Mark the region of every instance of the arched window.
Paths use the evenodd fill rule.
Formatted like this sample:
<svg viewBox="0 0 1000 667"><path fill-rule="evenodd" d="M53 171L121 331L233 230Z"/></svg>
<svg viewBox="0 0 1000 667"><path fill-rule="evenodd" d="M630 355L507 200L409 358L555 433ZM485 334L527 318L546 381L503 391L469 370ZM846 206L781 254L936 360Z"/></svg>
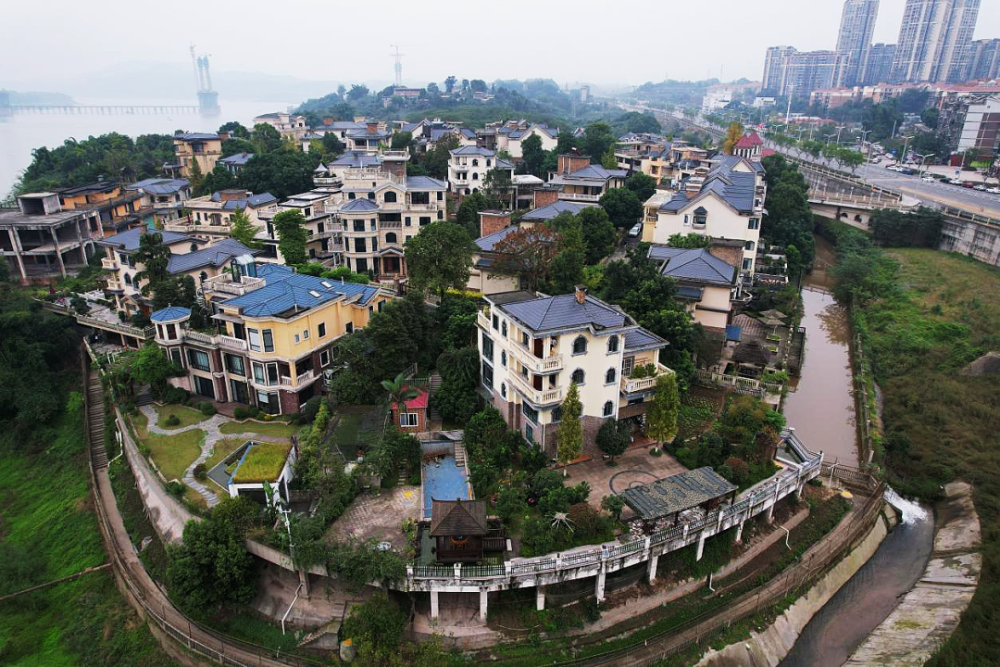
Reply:
<svg viewBox="0 0 1000 667"><path fill-rule="evenodd" d="M612 335L608 342L608 353L614 353L618 352L619 346L619 339L617 335Z"/></svg>
<svg viewBox="0 0 1000 667"><path fill-rule="evenodd" d="M506 398L507 394L506 385L507 384L503 383L501 385L501 393L502 397Z"/></svg>
<svg viewBox="0 0 1000 667"><path fill-rule="evenodd" d="M388 232L385 238L386 243L391 244L395 244L398 242L396 233Z"/></svg>
<svg viewBox="0 0 1000 667"><path fill-rule="evenodd" d="M132 280L130 275L129 274L125 274L124 279L125 284L131 286L132 284Z"/></svg>
<svg viewBox="0 0 1000 667"><path fill-rule="evenodd" d="M208 275L206 271L202 271L199 275L200 282L204 282L208 279Z"/></svg>
<svg viewBox="0 0 1000 667"><path fill-rule="evenodd" d="M191 243L190 246L190 252L195 252L199 249L197 244L195 243Z"/></svg>
<svg viewBox="0 0 1000 667"><path fill-rule="evenodd" d="M749 251L753 251L755 247L755 243L752 241L747 241L745 244L745 250Z"/></svg>
<svg viewBox="0 0 1000 667"><path fill-rule="evenodd" d="M508 366L507 365L507 358L506 351L502 351L501 354L501 365L504 367Z"/></svg>
<svg viewBox="0 0 1000 667"><path fill-rule="evenodd" d="M609 368L606 374L606 384L610 384L615 382L617 373L615 368Z"/></svg>
<svg viewBox="0 0 1000 667"><path fill-rule="evenodd" d="M698 207L694 212L694 225L704 226L707 221L707 215L708 211L703 207Z"/></svg>
<svg viewBox="0 0 1000 667"><path fill-rule="evenodd" d="M384 196L384 202L389 203L393 203L397 202L397 196L396 192L392 191L387 191Z"/></svg>
<svg viewBox="0 0 1000 667"><path fill-rule="evenodd" d="M609 401L604 404L602 413L604 417L612 416L613 412L613 405L611 401Z"/></svg>
<svg viewBox="0 0 1000 667"><path fill-rule="evenodd" d="M473 159L472 162L472 166L475 167L479 166L478 159Z"/></svg>
<svg viewBox="0 0 1000 667"><path fill-rule="evenodd" d="M474 172L472 175L472 180L479 180L479 176L478 172Z"/></svg>
<svg viewBox="0 0 1000 667"><path fill-rule="evenodd" d="M581 369L577 369L572 373L571 377L571 381L579 385L584 383L585 379L585 372Z"/></svg>
<svg viewBox="0 0 1000 667"><path fill-rule="evenodd" d="M586 338L582 336L578 336L573 343L573 354L583 354L587 352L587 342Z"/></svg>
<svg viewBox="0 0 1000 667"><path fill-rule="evenodd" d="M502 321L501 324L501 332L504 337L507 337L507 325L506 321Z"/></svg>
<svg viewBox="0 0 1000 667"><path fill-rule="evenodd" d="M486 167L491 167L491 161L492 160L488 159L486 161Z"/></svg>

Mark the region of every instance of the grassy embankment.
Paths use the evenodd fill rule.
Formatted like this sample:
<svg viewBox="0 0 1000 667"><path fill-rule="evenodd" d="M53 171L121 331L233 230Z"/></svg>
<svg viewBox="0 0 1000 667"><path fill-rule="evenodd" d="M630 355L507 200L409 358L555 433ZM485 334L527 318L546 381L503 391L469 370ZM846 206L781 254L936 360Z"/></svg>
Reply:
<svg viewBox="0 0 1000 667"><path fill-rule="evenodd" d="M1000 615L994 605L1000 594L1000 377L962 375L962 368L985 353L1000 350L1000 270L959 255L927 249L885 249L884 254L899 265L881 280L889 284L851 314L856 330L860 332L883 397L883 447L889 482L901 491L932 501L939 497L943 484L960 479L974 485L974 501L982 527L984 564L979 587L956 632L930 663L941 665L1000 664ZM852 233L835 227L832 236Z"/></svg>
<svg viewBox="0 0 1000 667"><path fill-rule="evenodd" d="M88 485L87 460L82 422L82 399L76 394L60 420L46 431L42 447L35 449L0 432L0 559L0 594L6 594L57 579L106 562ZM118 593L111 572L106 570L0 603L0 663L7 665L65 665L98 664L158 666L172 664L162 653L144 624Z"/></svg>

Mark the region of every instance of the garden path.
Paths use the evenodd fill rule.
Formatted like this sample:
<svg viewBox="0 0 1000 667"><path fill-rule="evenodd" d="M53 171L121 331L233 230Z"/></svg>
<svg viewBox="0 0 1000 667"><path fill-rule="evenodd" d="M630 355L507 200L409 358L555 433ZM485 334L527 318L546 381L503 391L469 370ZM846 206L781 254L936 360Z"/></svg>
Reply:
<svg viewBox="0 0 1000 667"><path fill-rule="evenodd" d="M182 478L184 483L193 489L203 497L210 508L215 506L219 501L218 496L207 487L194 478L194 468L203 463L210 457L216 443L225 439L241 439L271 442L284 443L288 439L278 436L270 436L251 432L235 434L225 434L221 432L220 428L224 423L236 421L222 414L216 414L208 420L177 429L165 429L157 425L158 415L151 405L144 405L139 408L147 419L147 432L158 435L174 435L192 430L203 430L206 434L202 444L200 455L195 460L186 470Z"/></svg>

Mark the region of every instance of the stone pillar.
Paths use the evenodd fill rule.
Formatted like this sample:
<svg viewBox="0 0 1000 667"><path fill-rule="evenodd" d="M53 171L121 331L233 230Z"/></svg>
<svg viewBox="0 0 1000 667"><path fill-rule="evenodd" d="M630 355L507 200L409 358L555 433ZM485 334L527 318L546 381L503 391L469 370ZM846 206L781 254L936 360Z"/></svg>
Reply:
<svg viewBox="0 0 1000 667"><path fill-rule="evenodd" d="M431 589L430 593L431 615L431 620L437 620L439 617L439 594L437 590Z"/></svg>
<svg viewBox="0 0 1000 667"><path fill-rule="evenodd" d="M775 506L777 501L774 501L768 509L765 519L767 524L771 524L773 521L773 515Z"/></svg>
<svg viewBox="0 0 1000 667"><path fill-rule="evenodd" d="M79 246L78 250L81 258L81 262L85 267L87 264L87 259L85 245L80 230L81 221L77 221L74 225L75 236ZM84 220L82 224L86 224Z"/></svg>
<svg viewBox="0 0 1000 667"><path fill-rule="evenodd" d="M651 585L655 581L656 577L658 561L658 556L650 555L648 562L648 580Z"/></svg>
<svg viewBox="0 0 1000 667"><path fill-rule="evenodd" d="M67 275L64 263L60 251L58 237L55 229L53 226L50 230L55 249L55 254L60 270L62 277L66 277Z"/></svg>
<svg viewBox="0 0 1000 667"><path fill-rule="evenodd" d="M801 500L805 482L804 480L799 482L796 490L795 495L797 501Z"/></svg>
<svg viewBox="0 0 1000 667"><path fill-rule="evenodd" d="M536 586L536 611L543 611L545 608L545 586Z"/></svg>
<svg viewBox="0 0 1000 667"><path fill-rule="evenodd" d="M487 618L488 596L488 590L484 587L480 592L480 618L484 623Z"/></svg>
<svg viewBox="0 0 1000 667"><path fill-rule="evenodd" d="M8 234L11 240L11 244L21 276L21 281L27 283L27 276L25 267L23 262L21 246L17 232L13 229L9 229Z"/></svg>
<svg viewBox="0 0 1000 667"><path fill-rule="evenodd" d="M299 579L302 586L302 595L307 598L310 596L310 587L308 573L303 569L299 569L298 572Z"/></svg>
<svg viewBox="0 0 1000 667"><path fill-rule="evenodd" d="M738 529L735 538L735 544L741 544L741 538L744 525L744 520L741 520L738 525Z"/></svg>
<svg viewBox="0 0 1000 667"><path fill-rule="evenodd" d="M706 535L703 529L699 537L696 555L696 561L700 561L703 555L704 546L706 539Z"/></svg>
<svg viewBox="0 0 1000 667"><path fill-rule="evenodd" d="M598 602L603 602L605 599L605 593L606 573L603 564L602 564L597 576L595 591L595 595Z"/></svg>

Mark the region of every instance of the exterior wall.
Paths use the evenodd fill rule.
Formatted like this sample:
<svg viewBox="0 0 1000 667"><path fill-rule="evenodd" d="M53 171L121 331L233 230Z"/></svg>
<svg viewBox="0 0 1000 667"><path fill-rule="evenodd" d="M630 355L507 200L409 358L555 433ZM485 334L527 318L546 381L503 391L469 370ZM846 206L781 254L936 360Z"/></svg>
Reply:
<svg viewBox="0 0 1000 667"><path fill-rule="evenodd" d="M470 268L470 276L467 285L467 289L480 292L485 295L517 290L519 287L519 282L516 277L493 275L486 271L482 271L474 267Z"/></svg>
<svg viewBox="0 0 1000 667"><path fill-rule="evenodd" d="M706 286L703 291L703 295L701 301L695 304L693 313L694 319L705 327L722 331L729 322L731 304L730 300L731 292L729 288Z"/></svg>
<svg viewBox="0 0 1000 667"><path fill-rule="evenodd" d="M481 189L487 173L494 168L496 161L496 155L452 155L449 161L448 172L448 179L449 191L461 194L470 194Z"/></svg>
<svg viewBox="0 0 1000 667"><path fill-rule="evenodd" d="M533 208L539 208L553 204L557 202L559 198L559 191L552 189L536 189L533 193Z"/></svg>
<svg viewBox="0 0 1000 667"><path fill-rule="evenodd" d="M756 248L760 237L759 221L757 229L749 229L751 219L760 220L760 215L750 216L740 215L713 194L693 202L675 214L659 211L651 241L658 244L667 244L669 237L674 234L684 234L695 233L708 236L753 243L751 248L744 250L742 271L753 274L755 268ZM700 207L705 208L707 212L706 225L702 228L696 228L694 224L694 210ZM685 225L685 215L689 216Z"/></svg>
<svg viewBox="0 0 1000 667"><path fill-rule="evenodd" d="M425 408L411 409L403 409L407 413L415 413L417 416L417 424L414 426L404 426L400 424L400 411L395 405L391 408L392 420L397 428L405 432L424 432L428 431L426 410Z"/></svg>
<svg viewBox="0 0 1000 667"><path fill-rule="evenodd" d="M191 143L174 139L174 143L176 155L181 167L181 177L188 178L191 174L191 162L197 162L203 174L207 174L214 169L217 162L221 157L222 148L222 141L218 139L198 142L204 144L204 149L200 152L194 153Z"/></svg>

